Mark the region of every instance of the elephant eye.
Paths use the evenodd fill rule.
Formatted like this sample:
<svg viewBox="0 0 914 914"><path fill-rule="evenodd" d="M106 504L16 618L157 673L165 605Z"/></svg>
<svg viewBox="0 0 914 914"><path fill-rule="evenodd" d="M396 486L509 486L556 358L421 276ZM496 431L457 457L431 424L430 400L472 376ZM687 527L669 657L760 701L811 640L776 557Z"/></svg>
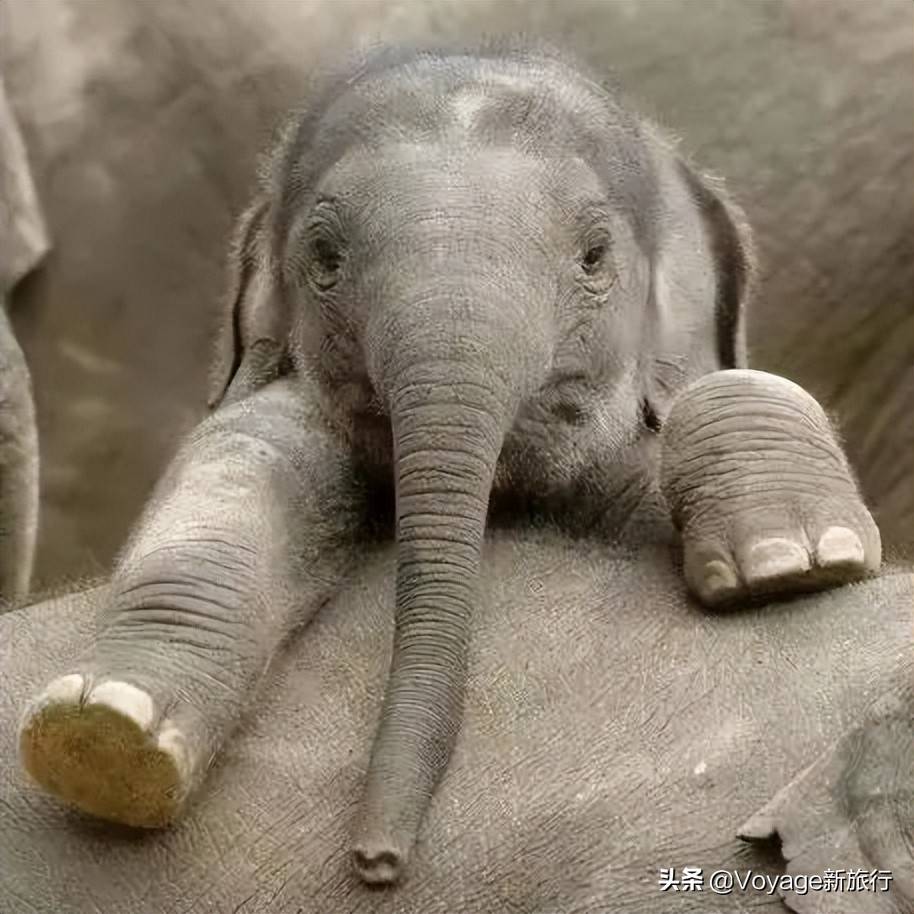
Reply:
<svg viewBox="0 0 914 914"><path fill-rule="evenodd" d="M342 259L340 249L327 239L317 239L313 245L313 252L316 260L321 268L328 272L335 272L340 269Z"/></svg>
<svg viewBox="0 0 914 914"><path fill-rule="evenodd" d="M592 274L597 271L604 262L607 251L607 246L603 243L597 243L588 247L581 260L581 264L585 272Z"/></svg>
<svg viewBox="0 0 914 914"><path fill-rule="evenodd" d="M341 245L326 236L321 236L314 239L310 246L310 274L314 284L323 290L331 288L338 281L343 262L343 251Z"/></svg>

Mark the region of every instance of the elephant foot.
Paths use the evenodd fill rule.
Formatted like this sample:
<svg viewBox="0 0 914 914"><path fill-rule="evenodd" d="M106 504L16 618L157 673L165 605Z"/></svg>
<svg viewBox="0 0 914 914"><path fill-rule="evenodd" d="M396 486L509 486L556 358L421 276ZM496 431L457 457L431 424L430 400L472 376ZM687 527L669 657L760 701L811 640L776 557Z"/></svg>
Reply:
<svg viewBox="0 0 914 914"><path fill-rule="evenodd" d="M824 411L814 398L791 381L759 371L733 370L710 374L689 387L676 400L664 431L662 485L683 539L684 575L692 593L707 606L720 607L759 597L775 597L827 588L860 580L878 569L882 560L880 534L859 493L854 477Z"/></svg>
<svg viewBox="0 0 914 914"><path fill-rule="evenodd" d="M101 818L142 827L164 826L181 815L217 754L250 707L283 639L331 596L354 551L361 509L350 466L343 461L336 440L308 431L297 392L282 383L257 394L257 407L246 402L213 414L192 433L172 461L133 530L96 608L95 637L79 661L38 696L25 712L20 731L21 762L39 784L63 800ZM328 493L343 492L338 502L327 508Z"/></svg>
<svg viewBox="0 0 914 914"><path fill-rule="evenodd" d="M197 760L183 729L162 715L160 707L148 692L124 681L110 679L93 682L90 677L75 673L54 679L26 711L20 731L20 751L23 765L38 784L67 803L89 814L131 826L151 828L167 825L178 816L191 788Z"/></svg>
<svg viewBox="0 0 914 914"><path fill-rule="evenodd" d="M707 606L718 607L750 598L774 596L818 590L853 582L865 577L879 566L879 549L867 551L864 542L870 532L859 530L859 526L810 522L798 524L786 514L782 523L750 528L737 522L717 536L690 535L684 538L684 572L687 583L694 594Z"/></svg>

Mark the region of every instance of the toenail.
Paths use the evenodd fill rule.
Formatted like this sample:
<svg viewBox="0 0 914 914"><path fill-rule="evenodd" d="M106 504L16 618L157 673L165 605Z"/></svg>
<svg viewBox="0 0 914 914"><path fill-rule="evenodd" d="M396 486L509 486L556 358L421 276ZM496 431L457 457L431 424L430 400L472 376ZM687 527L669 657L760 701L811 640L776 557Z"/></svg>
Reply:
<svg viewBox="0 0 914 914"><path fill-rule="evenodd" d="M820 564L826 565L837 564L862 564L864 560L864 547L858 535L852 530L846 527L832 526L825 530L819 539L817 546L817 558Z"/></svg>
<svg viewBox="0 0 914 914"><path fill-rule="evenodd" d="M93 689L87 700L87 704L100 704L117 711L134 721L141 729L150 729L154 716L154 709L152 698L144 691L126 682L114 681L108 681L100 684Z"/></svg>
<svg viewBox="0 0 914 914"><path fill-rule="evenodd" d="M775 537L759 541L749 551L747 577L753 581L773 579L806 571L810 569L810 559L806 549L797 543L785 538Z"/></svg>
<svg viewBox="0 0 914 914"><path fill-rule="evenodd" d="M706 563L702 570L702 590L707 598L712 599L722 596L737 589L739 583L735 573L731 566L721 559L715 559Z"/></svg>
<svg viewBox="0 0 914 914"><path fill-rule="evenodd" d="M174 726L166 726L159 735L157 741L157 749L171 756L183 780L188 777L191 766L187 743L183 733Z"/></svg>
<svg viewBox="0 0 914 914"><path fill-rule="evenodd" d="M81 698L85 683L83 676L79 674L69 674L58 678L51 682L40 696L40 702L60 702L77 703Z"/></svg>

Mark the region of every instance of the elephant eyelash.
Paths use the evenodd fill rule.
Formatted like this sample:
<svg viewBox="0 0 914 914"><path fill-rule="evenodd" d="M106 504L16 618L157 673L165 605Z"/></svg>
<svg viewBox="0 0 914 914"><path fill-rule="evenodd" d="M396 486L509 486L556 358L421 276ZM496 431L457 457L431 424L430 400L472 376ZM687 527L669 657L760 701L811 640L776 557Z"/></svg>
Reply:
<svg viewBox="0 0 914 914"><path fill-rule="evenodd" d="M581 258L581 264L586 273L591 274L595 272L604 264L608 250L608 244L602 242L598 242L588 246L585 250Z"/></svg>
<svg viewBox="0 0 914 914"><path fill-rule="evenodd" d="M305 240L302 251L306 274L311 282L320 291L327 291L338 282L346 259L346 245L343 239L338 217L330 201L322 198L305 229L304 236Z"/></svg>
<svg viewBox="0 0 914 914"><path fill-rule="evenodd" d="M338 283L344 266L346 257L344 247L327 238L316 238L309 244L306 271L309 279L319 292L327 292Z"/></svg>
<svg viewBox="0 0 914 914"><path fill-rule="evenodd" d="M342 266L343 256L342 249L327 238L316 238L312 243L311 248L312 254L322 269L329 273L337 273Z"/></svg>
<svg viewBox="0 0 914 914"><path fill-rule="evenodd" d="M585 274L591 276L599 273L609 260L612 250L612 239L603 221L592 221L588 219L590 225L584 232L578 260L578 264Z"/></svg>
<svg viewBox="0 0 914 914"><path fill-rule="evenodd" d="M603 231L592 233L591 237L587 240L577 258L578 278L581 284L593 295L598 295L602 300L616 283L618 277L612 262L612 245L611 240Z"/></svg>

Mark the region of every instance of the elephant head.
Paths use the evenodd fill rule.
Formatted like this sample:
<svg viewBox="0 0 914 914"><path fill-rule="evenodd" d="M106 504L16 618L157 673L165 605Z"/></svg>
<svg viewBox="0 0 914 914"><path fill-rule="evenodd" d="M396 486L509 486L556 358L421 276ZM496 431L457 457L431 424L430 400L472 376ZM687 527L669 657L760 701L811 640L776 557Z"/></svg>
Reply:
<svg viewBox="0 0 914 914"><path fill-rule="evenodd" d="M747 233L735 207L648 124L636 117L593 77L549 50L499 48L466 54L381 52L335 78L283 130L257 198L240 222L233 249L231 290L215 361L210 405L218 405L234 379L276 370L283 359L323 397L328 422L373 464L389 473L395 491L398 552L396 631L390 677L368 779L355 863L367 880L388 881L397 876L459 728L469 626L489 501L506 444L519 426L546 429L596 414L607 461L657 431L677 390L707 372L744 365L743 310L751 267Z"/></svg>

